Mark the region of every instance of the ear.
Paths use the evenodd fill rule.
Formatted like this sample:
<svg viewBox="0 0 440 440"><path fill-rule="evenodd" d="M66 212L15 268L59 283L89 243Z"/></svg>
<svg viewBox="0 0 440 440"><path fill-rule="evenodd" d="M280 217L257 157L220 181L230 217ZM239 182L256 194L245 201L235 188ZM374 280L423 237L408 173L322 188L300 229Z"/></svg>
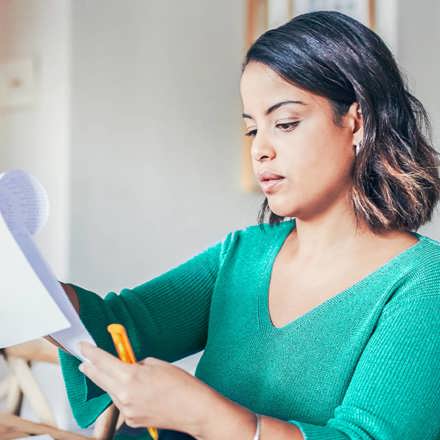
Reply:
<svg viewBox="0 0 440 440"><path fill-rule="evenodd" d="M348 121L349 126L352 128L353 136L353 140L352 142L354 146L359 143L363 138L363 119L361 110L359 105L357 102L353 102L350 107L347 113Z"/></svg>

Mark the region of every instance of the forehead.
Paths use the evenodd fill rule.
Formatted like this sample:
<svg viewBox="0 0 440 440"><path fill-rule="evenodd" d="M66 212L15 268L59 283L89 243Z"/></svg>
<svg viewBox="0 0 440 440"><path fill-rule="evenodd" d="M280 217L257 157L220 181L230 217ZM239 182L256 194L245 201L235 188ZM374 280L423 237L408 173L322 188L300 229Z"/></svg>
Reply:
<svg viewBox="0 0 440 440"><path fill-rule="evenodd" d="M321 101L323 98L294 85L285 80L273 70L264 64L257 62L250 62L245 68L240 79L240 93L244 105L253 105L259 103L272 104L277 101L288 99L304 101L309 106L322 105Z"/></svg>

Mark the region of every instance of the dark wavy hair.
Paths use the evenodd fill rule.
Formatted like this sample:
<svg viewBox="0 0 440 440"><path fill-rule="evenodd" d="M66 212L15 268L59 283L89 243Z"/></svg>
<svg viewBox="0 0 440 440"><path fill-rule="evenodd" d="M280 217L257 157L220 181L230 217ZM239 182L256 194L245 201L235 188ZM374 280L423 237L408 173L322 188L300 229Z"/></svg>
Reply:
<svg viewBox="0 0 440 440"><path fill-rule="evenodd" d="M242 74L249 61L264 63L286 81L296 86L328 99L334 111L334 121L338 126L353 102L358 102L363 116L364 132L361 148L353 163L351 198L357 224L360 218L364 219L371 230L378 232L388 230L416 230L431 219L435 206L440 198L439 153L433 148L431 123L423 105L408 89L407 81L398 66L391 52L381 38L373 31L348 15L335 11L317 11L299 15L279 27L266 31L248 49L242 67ZM270 226L285 220L271 211L265 198L258 214L258 223L262 225L268 212Z"/></svg>

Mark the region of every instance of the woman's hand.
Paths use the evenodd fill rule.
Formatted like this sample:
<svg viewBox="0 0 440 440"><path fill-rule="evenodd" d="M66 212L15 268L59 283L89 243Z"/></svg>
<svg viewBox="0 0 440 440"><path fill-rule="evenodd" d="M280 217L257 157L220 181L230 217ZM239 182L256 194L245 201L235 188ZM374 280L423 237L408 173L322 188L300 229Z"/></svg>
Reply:
<svg viewBox="0 0 440 440"><path fill-rule="evenodd" d="M205 414L218 393L206 384L184 370L172 364L150 356L136 364L125 363L105 351L86 342L80 342L81 352L88 360L80 365L80 370L99 386L108 393L123 416L126 424L132 427L154 427L175 430L185 432L198 438L206 419Z"/></svg>

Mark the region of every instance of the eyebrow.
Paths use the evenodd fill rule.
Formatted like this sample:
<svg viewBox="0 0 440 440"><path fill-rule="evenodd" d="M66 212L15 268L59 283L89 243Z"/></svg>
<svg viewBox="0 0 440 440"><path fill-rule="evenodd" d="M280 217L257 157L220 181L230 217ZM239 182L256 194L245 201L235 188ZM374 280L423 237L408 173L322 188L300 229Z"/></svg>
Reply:
<svg viewBox="0 0 440 440"><path fill-rule="evenodd" d="M266 110L265 115L268 115L275 110L282 106L286 104L296 104L307 105L307 104L301 101L295 100L289 100L285 101L279 102L273 105ZM245 118L253 119L252 116L249 115L245 113L242 113L242 117Z"/></svg>

